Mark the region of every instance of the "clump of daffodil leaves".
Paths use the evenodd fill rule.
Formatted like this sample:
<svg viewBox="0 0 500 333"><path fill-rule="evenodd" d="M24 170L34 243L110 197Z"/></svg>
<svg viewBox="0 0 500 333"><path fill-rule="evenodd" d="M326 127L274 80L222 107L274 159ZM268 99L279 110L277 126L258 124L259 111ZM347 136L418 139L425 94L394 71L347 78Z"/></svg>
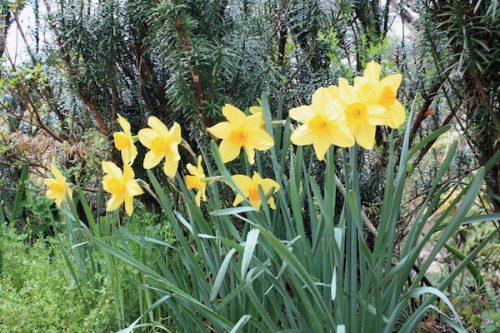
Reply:
<svg viewBox="0 0 500 333"><path fill-rule="evenodd" d="M106 216L98 220L112 228L81 229L88 238L76 246L90 242L98 248L128 263L140 271L139 294L150 288L142 302L148 308L165 307L181 331L247 332L392 332L402 327L401 332L412 332L435 298L440 298L446 305L445 282L438 289L421 284L433 260L465 218L481 187L484 170L479 170L471 183L461 191L466 199L453 201L462 216L432 215L446 186L439 189L439 178L429 192L426 202L415 216L404 240L398 237L408 163L419 146L431 141L431 135L409 150L408 123L398 166L394 154L396 141L391 132L383 202L379 221L371 221L364 212L360 195L358 157L359 148L370 149L374 148L377 125L398 129L406 120L406 111L397 97L402 78L400 74L382 75L382 67L373 61L351 82L341 77L335 85L317 87L308 105L298 105L288 110L288 119L272 119L267 98L246 109L227 104L221 106L222 119L205 130L213 139L210 156L202 148L196 153L183 138L183 130L177 122L166 124L154 116L147 118L147 127L134 133L127 119L118 114L119 131L113 134L114 145L121 155L121 161L102 161L102 188L107 194L106 212L121 210L131 217L134 213L135 199L147 192L161 205L161 214L155 222L167 223L175 235L173 242L145 227L134 235L126 228L137 220L142 227L141 213L129 218L122 234L121 216ZM59 206L72 203L72 186L54 165L51 169L54 178L45 179L47 194ZM420 252L440 226L445 229L427 259L414 270ZM445 172L453 158L454 150L452 146L439 172ZM146 169L150 183L135 178L140 168ZM157 312L140 309L144 324ZM150 290L158 291L163 301L152 304ZM143 145L147 153L139 162L137 144ZM310 170L320 163L325 166L323 172L311 174ZM432 220L432 231L422 235L422 227ZM337 150L342 158L342 170L336 170ZM337 192L344 196L341 211L337 205ZM368 244L364 231L373 233L373 244ZM445 280L451 283L459 270L455 270ZM416 310L412 301L418 297L422 304ZM74 212L70 224L79 218ZM121 225L114 229L118 217ZM227 199L227 186L232 190ZM163 319L166 312L158 311ZM85 200L80 190L79 199Z"/></svg>

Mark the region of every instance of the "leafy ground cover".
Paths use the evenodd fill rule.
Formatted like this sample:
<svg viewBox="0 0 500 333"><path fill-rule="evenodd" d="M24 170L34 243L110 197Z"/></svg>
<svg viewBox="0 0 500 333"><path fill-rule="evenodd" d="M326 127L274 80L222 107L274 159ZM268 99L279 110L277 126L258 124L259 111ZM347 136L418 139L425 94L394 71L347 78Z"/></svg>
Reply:
<svg viewBox="0 0 500 333"><path fill-rule="evenodd" d="M27 232L19 233L11 228L0 226L0 255L1 259L0 268L0 332L26 333L33 332L111 332L115 327L113 315L112 296L108 288L109 283L105 282L99 290L95 290L88 285L77 286L70 273L61 249L60 241L53 238L40 239L33 242L29 241ZM90 308L82 300L81 293L88 298L92 297L94 301Z"/></svg>

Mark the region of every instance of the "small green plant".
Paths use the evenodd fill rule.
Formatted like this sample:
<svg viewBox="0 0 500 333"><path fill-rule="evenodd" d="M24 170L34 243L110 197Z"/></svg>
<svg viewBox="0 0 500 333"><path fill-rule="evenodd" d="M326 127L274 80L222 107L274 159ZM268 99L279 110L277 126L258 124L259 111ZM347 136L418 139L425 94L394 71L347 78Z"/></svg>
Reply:
<svg viewBox="0 0 500 333"><path fill-rule="evenodd" d="M89 286L83 286L80 291L68 271L65 259L59 248L59 241L53 239L39 240L32 244L26 241L29 235L25 233L19 234L11 228L0 225L0 266L0 332L24 333L37 332L108 332L113 330L112 296L107 288L109 281L103 284L102 289L96 290ZM92 308L88 308L83 304L80 292L87 297L93 297L94 301Z"/></svg>

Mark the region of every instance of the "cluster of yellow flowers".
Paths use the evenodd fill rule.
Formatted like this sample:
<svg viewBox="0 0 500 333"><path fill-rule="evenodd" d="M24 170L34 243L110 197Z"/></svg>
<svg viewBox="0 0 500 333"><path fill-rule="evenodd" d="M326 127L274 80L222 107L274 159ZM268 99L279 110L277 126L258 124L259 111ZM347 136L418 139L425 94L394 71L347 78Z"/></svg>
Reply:
<svg viewBox="0 0 500 333"><path fill-rule="evenodd" d="M341 147L348 147L353 146L355 142L365 149L373 148L375 141L375 131L377 125L386 125L392 128L397 128L404 123L406 116L405 110L401 103L397 100L396 95L402 78L400 74L392 74L380 80L381 66L377 63L372 61L367 65L363 76L354 78L354 86L349 85L348 81L344 79L339 79L338 86L323 87L316 90L313 95L311 104L295 108L289 111L289 117L303 124L292 133L291 140L295 145L312 145L319 160L323 160L330 145L335 145Z"/></svg>
<svg viewBox="0 0 500 333"><path fill-rule="evenodd" d="M391 74L380 80L381 66L373 61L368 64L363 76L355 78L353 87L344 79L340 79L337 86L321 87L312 95L312 104L290 109L289 116L301 124L292 132L291 141L296 145L312 145L318 159L322 161L330 146L349 147L357 143L363 148L370 149L374 146L376 126L381 125L397 128L405 121L406 116L404 108L396 97L401 80L401 74ZM251 114L247 115L233 105L226 104L221 110L226 120L208 128L208 132L220 140L219 151L223 162L227 163L237 158L243 148L250 165L255 163L255 150L266 151L273 147L274 140L265 129L262 108L257 105L249 108ZM103 189L112 195L105 208L109 211L115 210L124 203L126 214L131 215L133 211L133 198L144 193L135 179L132 165L137 155L137 151L129 122L118 114L118 122L123 131L113 134L115 146L121 153L123 164L123 170L110 161L102 161L102 167L105 174L103 181ZM174 123L170 129L157 118L153 116L148 119L149 128L141 129L137 136L142 145L149 149L143 161L143 168L152 169L164 160L163 171L169 177L174 177L177 171L180 158L178 147L182 141L181 129L178 123ZM257 172L251 177L239 174L231 177L241 193L236 195L233 206L239 205L246 197L252 206L260 208L261 204L260 187L266 196L279 191L280 185L272 179L261 177ZM212 179L205 176L201 156L198 156L197 165L187 164L188 174L185 178L187 188L198 190L195 198L198 206L206 199L206 185ZM44 180L48 187L47 196L55 200L58 206L66 198L71 196L71 191L64 176L53 166L52 171L55 178ZM274 198L270 197L268 203L271 208L275 208Z"/></svg>

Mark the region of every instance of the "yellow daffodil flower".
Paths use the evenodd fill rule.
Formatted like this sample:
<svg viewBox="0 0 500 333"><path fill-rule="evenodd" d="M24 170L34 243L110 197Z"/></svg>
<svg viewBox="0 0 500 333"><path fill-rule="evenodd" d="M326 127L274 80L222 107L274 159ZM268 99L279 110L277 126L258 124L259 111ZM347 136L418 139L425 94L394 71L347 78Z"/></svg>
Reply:
<svg viewBox="0 0 500 333"><path fill-rule="evenodd" d="M264 131L265 129L265 122L263 110L262 108L260 99L256 100L258 101L259 105L249 107L249 110L252 115L256 115L257 114L261 116L262 120L260 128L261 127Z"/></svg>
<svg viewBox="0 0 500 333"><path fill-rule="evenodd" d="M289 110L289 117L303 124L294 131L291 136L291 141L296 145L307 145L312 144L318 160L323 160L326 153L331 144L342 147L351 147L354 143L354 137L349 126L346 124L346 115L338 110L335 102L339 97L338 87L334 86L318 88L313 96L311 105L302 106Z"/></svg>
<svg viewBox="0 0 500 333"><path fill-rule="evenodd" d="M50 170L54 178L47 178L43 180L44 183L48 188L46 192L46 196L50 199L54 199L57 207L60 207L61 203L67 199L72 197L72 191L66 181L66 177L54 166L51 166Z"/></svg>
<svg viewBox="0 0 500 333"><path fill-rule="evenodd" d="M272 192L275 193L280 190L280 185L275 181L271 179L267 178L262 178L258 173L254 173L253 177L251 178L245 175L238 174L233 176L231 178L244 195L245 197L239 194L237 194L232 206L235 206L242 202L247 197L249 201L252 206L260 210L261 203L261 199L259 191L259 185L261 186L264 194L267 195ZM269 206L273 209L276 209L274 198L270 197L268 201Z"/></svg>
<svg viewBox="0 0 500 333"><path fill-rule="evenodd" d="M170 130L157 118L151 115L148 120L148 126L151 128L141 129L138 134L139 142L151 150L146 155L143 163L144 169L151 169L160 163L162 159L165 159L164 168L164 173L169 177L174 177L177 171L180 156L178 150L178 145L182 142L181 129L178 123L174 123Z"/></svg>
<svg viewBox="0 0 500 333"><path fill-rule="evenodd" d="M373 99L380 92L372 84L365 84L356 89L352 86L344 79L339 79L339 97L335 102L335 108L339 111L345 114L347 123L353 134L357 143L362 147L366 149L372 149L375 143L375 137L376 125L383 125L387 123L389 116L384 106Z"/></svg>
<svg viewBox="0 0 500 333"><path fill-rule="evenodd" d="M397 128L403 124L406 118L405 107L397 100L397 92L402 80L401 74L395 74L389 75L380 80L381 70L381 65L373 61L372 60L367 66L362 77L356 77L354 80L354 87L357 89L361 89L364 85L368 84L372 86L372 89L378 90L378 93L375 98L375 102L385 107L388 115L387 119L384 125L386 125L392 128Z"/></svg>
<svg viewBox="0 0 500 333"><path fill-rule="evenodd" d="M223 114L228 121L221 122L207 129L213 136L222 140L219 147L220 154L224 163L234 160L239 156L241 148L245 150L249 163L253 164L255 160L255 150L265 151L271 148L274 143L273 138L261 127L262 121L262 115L259 113L247 116L240 110L232 105L226 104L222 109Z"/></svg>
<svg viewBox="0 0 500 333"><path fill-rule="evenodd" d="M143 191L135 179L134 180L135 175L133 169L125 163L123 171L112 162L106 161L102 161L102 168L105 173L102 183L103 183L103 189L107 192L111 194L111 198L107 201L106 210L111 211L116 210L123 203L125 203L125 212L130 216L133 212L133 201L134 197L143 194Z"/></svg>
<svg viewBox="0 0 500 333"><path fill-rule="evenodd" d="M115 148L121 152L122 159L124 164L132 165L137 155L137 148L135 147L133 138L131 132L131 127L129 122L125 118L118 114L118 121L123 131L124 132L117 132L113 133Z"/></svg>
<svg viewBox="0 0 500 333"><path fill-rule="evenodd" d="M185 176L186 184L187 189L195 189L198 191L195 197L196 203L199 208L201 200L205 201L207 200L206 193L206 183L204 171L202 165L202 157L198 156L197 166L190 164L187 165L187 168L190 174Z"/></svg>

